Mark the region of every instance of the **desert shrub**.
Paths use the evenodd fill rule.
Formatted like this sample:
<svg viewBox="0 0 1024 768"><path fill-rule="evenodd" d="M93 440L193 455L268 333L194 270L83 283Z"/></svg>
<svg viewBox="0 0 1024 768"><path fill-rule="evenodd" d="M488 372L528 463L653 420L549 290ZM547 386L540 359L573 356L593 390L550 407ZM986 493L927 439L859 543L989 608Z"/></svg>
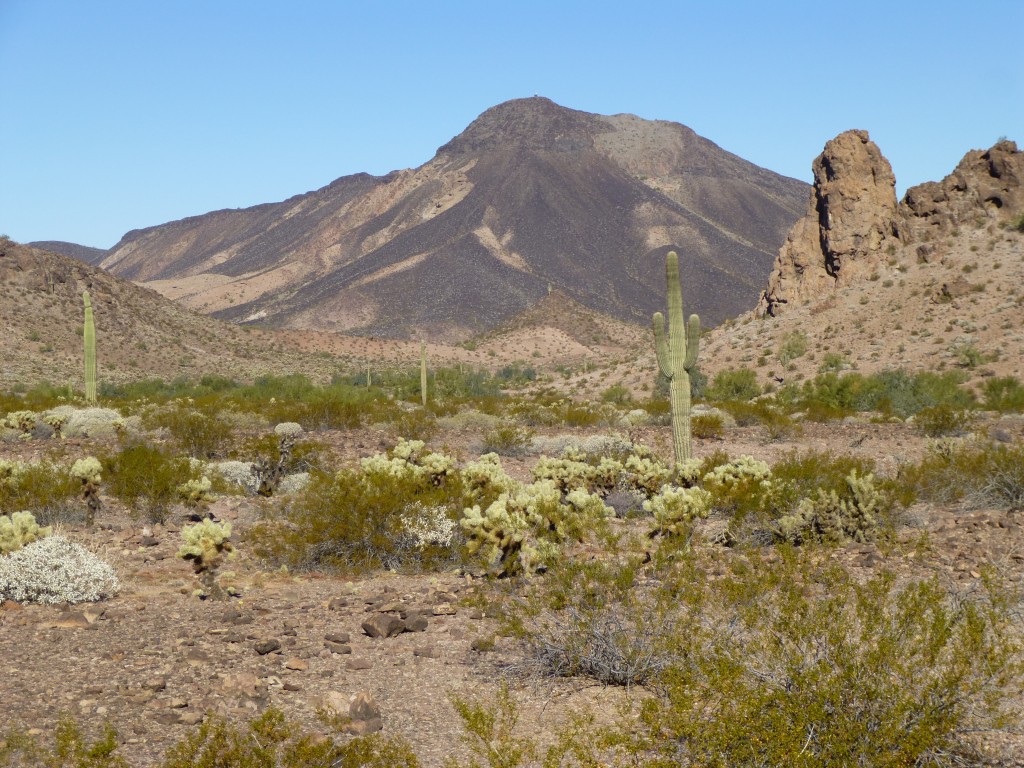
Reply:
<svg viewBox="0 0 1024 768"><path fill-rule="evenodd" d="M911 497L943 504L960 503L969 508L990 507L1005 509L1020 509L1024 504L1024 446L994 444L981 441L946 439L934 441L920 463L904 467L900 474L899 483L906 488Z"/></svg>
<svg viewBox="0 0 1024 768"><path fill-rule="evenodd" d="M507 605L504 615L505 631L524 638L532 661L543 674L563 677L586 676L607 684L628 686L651 682L673 662L670 637L681 629L677 624L678 614L673 607L675 598L667 592L642 588L641 564L639 558L618 562L594 561L584 562L568 559L554 564L542 583Z"/></svg>
<svg viewBox="0 0 1024 768"><path fill-rule="evenodd" d="M609 404L597 405L586 402L578 402L567 398L546 396L529 399L517 399L509 403L509 413L526 426L571 427L605 426L616 424L620 418L618 410Z"/></svg>
<svg viewBox="0 0 1024 768"><path fill-rule="evenodd" d="M54 727L52 748L29 730L8 729L0 742L0 766L38 766L42 768L127 768L128 764L120 755L115 754L119 745L117 735L112 726L106 725L100 734L93 740L88 739L76 722L65 718Z"/></svg>
<svg viewBox="0 0 1024 768"><path fill-rule="evenodd" d="M190 404L186 402L175 402L148 412L143 419L145 426L150 429L165 428L181 451L196 458L205 459L226 453L233 435L231 424L223 416L217 403Z"/></svg>
<svg viewBox="0 0 1024 768"><path fill-rule="evenodd" d="M9 554L0 557L0 598L30 603L51 604L97 601L116 594L119 588L118 581L111 567L91 553L61 536L50 535L36 540Z"/></svg>
<svg viewBox="0 0 1024 768"><path fill-rule="evenodd" d="M773 441L778 441L791 438L799 435L801 431L800 426L782 410L768 402L762 401L753 402L739 401L728 401L721 403L722 409L729 413L735 420L737 425L742 427L760 425L763 429L768 440Z"/></svg>
<svg viewBox="0 0 1024 768"><path fill-rule="evenodd" d="M820 374L800 387L788 386L778 394L778 399L793 408L808 408L815 403L842 411L881 411L907 418L924 408L945 405L957 408L969 408L974 402L973 394L962 386L967 376L959 371L937 373L928 371L911 374L901 369L880 372L869 376L853 372L840 375L830 372Z"/></svg>
<svg viewBox="0 0 1024 768"><path fill-rule="evenodd" d="M753 369L728 369L717 372L705 392L706 399L716 401L749 401L761 394L761 389L757 382L757 374Z"/></svg>
<svg viewBox="0 0 1024 768"><path fill-rule="evenodd" d="M84 516L84 510L78 499L81 483L71 476L67 467L43 461L27 463L0 460L0 515L29 509L42 524L74 521Z"/></svg>
<svg viewBox="0 0 1024 768"><path fill-rule="evenodd" d="M779 360L783 365L787 365L791 361L801 357L806 353L809 347L809 342L806 334L801 331L793 331L783 335L777 351L777 356Z"/></svg>
<svg viewBox="0 0 1024 768"><path fill-rule="evenodd" d="M152 522L163 522L169 514L172 504L182 499L178 488L202 477L199 468L191 463L188 458L176 456L168 450L143 440L132 440L120 446L117 452L103 457L101 462L107 479L106 486L107 492L116 497L137 514L143 514Z"/></svg>
<svg viewBox="0 0 1024 768"><path fill-rule="evenodd" d="M970 412L947 404L943 404L921 409L914 417L914 423L923 435L930 437L950 437L963 436L969 432L974 422L974 417Z"/></svg>
<svg viewBox="0 0 1024 768"><path fill-rule="evenodd" d="M1015 378L1011 376L986 379L981 386L984 408L1004 412L1019 412L1024 411L1024 386Z"/></svg>
<svg viewBox="0 0 1024 768"><path fill-rule="evenodd" d="M692 416L691 421L691 433L693 437L700 439L710 439L721 440L724 434L724 422L722 416L716 413L703 413Z"/></svg>
<svg viewBox="0 0 1024 768"><path fill-rule="evenodd" d="M532 429L514 424L502 422L486 433L483 439L483 452L509 456L521 456L526 454L530 448L535 434Z"/></svg>
<svg viewBox="0 0 1024 768"><path fill-rule="evenodd" d="M911 583L896 589L892 575L881 574L861 584L838 568L820 569L798 558L787 557L778 562L733 562L728 573L720 579L687 578L680 586L681 617L688 631L674 634L673 655L679 659L658 676L657 695L645 700L628 751L647 755L643 765L762 766L792 765L889 767L930 764L955 764L966 730L998 724L1009 712L1021 670L1019 645L1009 630L1010 614L1004 601L967 601L948 595L935 580Z"/></svg>
<svg viewBox="0 0 1024 768"><path fill-rule="evenodd" d="M616 384L609 387L600 393L602 402L610 403L621 406L626 405L632 402L632 397L630 391L624 386L620 384Z"/></svg>
<svg viewBox="0 0 1024 768"><path fill-rule="evenodd" d="M350 570L381 568L433 568L459 560L461 539L457 536L447 537L467 501L462 480L450 457L422 452L422 443L400 443L393 451L363 460L360 468L345 468L333 475L314 473L308 485L288 503L283 512L283 520L267 520L258 525L253 535L256 552L273 562L299 568L340 568ZM437 529L437 536L425 534L427 530Z"/></svg>

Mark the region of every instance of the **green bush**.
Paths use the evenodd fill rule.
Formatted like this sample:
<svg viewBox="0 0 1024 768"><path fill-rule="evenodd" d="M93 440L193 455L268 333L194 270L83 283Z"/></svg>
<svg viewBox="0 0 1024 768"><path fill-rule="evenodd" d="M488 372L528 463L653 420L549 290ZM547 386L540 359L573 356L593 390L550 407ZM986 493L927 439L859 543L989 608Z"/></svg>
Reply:
<svg viewBox="0 0 1024 768"><path fill-rule="evenodd" d="M315 473L309 485L289 502L282 515L275 511L275 519L263 521L252 534L257 554L275 563L302 569L339 569L358 572L378 568L430 569L460 561L462 540L457 523L468 500L459 472L453 471L432 475L421 463L439 454L428 454L425 460L414 453L409 462L397 456L402 444L391 453L365 460L361 468L345 468L333 475ZM447 467L450 459L440 457Z"/></svg>
<svg viewBox="0 0 1024 768"><path fill-rule="evenodd" d="M922 434L929 437L941 437L962 436L969 432L974 422L974 418L971 412L946 404L921 409L915 416L915 424Z"/></svg>
<svg viewBox="0 0 1024 768"><path fill-rule="evenodd" d="M144 440L135 440L123 444L117 452L103 457L102 462L107 492L119 499L136 514L141 514L154 523L167 520L172 505L180 499L178 488L201 477L201 472L185 457L176 456L169 451Z"/></svg>
<svg viewBox="0 0 1024 768"><path fill-rule="evenodd" d="M1024 411L1024 386L1015 378L1010 376L987 379L982 385L982 395L985 408L1002 412L1019 412Z"/></svg>
<svg viewBox="0 0 1024 768"><path fill-rule="evenodd" d="M757 375L755 371L750 369L729 369L717 372L705 392L706 399L714 401L749 401L761 394L761 389L757 382Z"/></svg>
<svg viewBox="0 0 1024 768"><path fill-rule="evenodd" d="M193 404L182 402L176 402L148 412L144 415L143 422L148 429L166 429L181 451L193 457L204 459L227 454L233 434L231 425L222 414L222 405L217 401L198 401Z"/></svg>
<svg viewBox="0 0 1024 768"><path fill-rule="evenodd" d="M906 489L910 497L942 504L961 503L970 508L991 507L1006 509L1018 509L1024 506L1024 446L995 444L979 441L962 440L937 440L920 463L906 467L902 470L899 481Z"/></svg>
<svg viewBox="0 0 1024 768"><path fill-rule="evenodd" d="M702 413L691 416L691 433L693 437L701 439L710 439L719 440L723 438L724 434L724 422L720 414L714 413Z"/></svg>
<svg viewBox="0 0 1024 768"><path fill-rule="evenodd" d="M535 435L534 431L528 428L504 422L488 431L483 440L482 453L495 453L506 456L521 456L526 454L529 450Z"/></svg>
<svg viewBox="0 0 1024 768"><path fill-rule="evenodd" d="M777 357L782 365L786 365L792 361L806 354L809 347L809 342L806 334L801 331L793 331L784 335L781 340L777 352Z"/></svg>
<svg viewBox="0 0 1024 768"><path fill-rule="evenodd" d="M1018 688L1021 669L1019 645L1009 630L1010 612L998 596L981 603L952 598L934 581L915 582L896 589L893 576L884 573L861 584L838 568L820 570L805 560L786 556L781 562L734 562L725 577L709 580L690 573L679 593L686 632L676 633L674 650L680 659L659 676L658 694L642 703L638 730L628 751L647 755L645 766L778 766L789 765L889 767L955 764L965 749L961 736L971 728L993 726L1012 714L1013 691Z"/></svg>
<svg viewBox="0 0 1024 768"><path fill-rule="evenodd" d="M44 462L23 463L17 462L5 462L0 459L0 514L9 515L17 511L30 510L41 524L48 525L59 522L75 522L84 519L84 507L78 498L81 491L81 482L72 477L68 467Z"/></svg>

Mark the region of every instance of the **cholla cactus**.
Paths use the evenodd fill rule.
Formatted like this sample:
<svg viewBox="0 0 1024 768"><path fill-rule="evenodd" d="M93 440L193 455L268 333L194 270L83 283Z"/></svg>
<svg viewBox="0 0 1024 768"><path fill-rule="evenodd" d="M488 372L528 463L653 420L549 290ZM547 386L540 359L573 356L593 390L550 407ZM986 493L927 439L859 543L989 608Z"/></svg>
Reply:
<svg viewBox="0 0 1024 768"><path fill-rule="evenodd" d="M795 514L780 518L776 523L775 532L778 538L796 544L811 540L841 543L851 539L860 543L871 541L877 536L879 525L878 515L886 500L884 495L875 485L875 478L871 473L859 478L855 468L845 479L848 493L841 496L834 491L826 492L819 489L815 497L803 499L799 504Z"/></svg>
<svg viewBox="0 0 1024 768"><path fill-rule="evenodd" d="M456 462L452 457L437 453L423 453L425 443L417 440L407 441L400 437L397 445L387 454L378 454L361 460L361 466L365 474L402 481L429 482L436 486L442 485L447 477L456 471Z"/></svg>
<svg viewBox="0 0 1024 768"><path fill-rule="evenodd" d="M709 492L701 488L684 488L667 485L655 496L644 503L643 507L645 511L652 513L658 526L652 534L684 536L688 535L695 520L707 517L710 510L712 497Z"/></svg>
<svg viewBox="0 0 1024 768"><path fill-rule="evenodd" d="M71 475L82 482L82 496L87 508L86 524L90 526L94 523L96 514L101 508L101 503L99 497L99 491L102 467L99 461L95 458L90 456L76 461L71 469Z"/></svg>
<svg viewBox="0 0 1024 768"><path fill-rule="evenodd" d="M276 425L274 432L279 437L278 452L278 459L276 463L272 463L265 458L261 458L251 466L257 487L257 493L262 496L268 497L278 490L285 475L287 466L290 461L296 438L303 432L301 425L293 422L283 422Z"/></svg>
<svg viewBox="0 0 1024 768"><path fill-rule="evenodd" d="M10 428L18 431L22 439L31 439L32 433L35 428L37 416L33 411L23 410L8 413L5 422Z"/></svg>
<svg viewBox="0 0 1024 768"><path fill-rule="evenodd" d="M217 581L217 569L222 565L225 558L234 557L235 549L230 542L231 528L230 523L218 523L207 519L195 525L185 527L182 531L184 543L177 553L179 557L191 562L201 585L200 594L216 600L226 599L226 594Z"/></svg>
<svg viewBox="0 0 1024 768"><path fill-rule="evenodd" d="M0 555L7 555L39 539L49 536L52 531L51 527L40 527L31 513L26 511L16 512L9 516L0 516Z"/></svg>
<svg viewBox="0 0 1024 768"><path fill-rule="evenodd" d="M771 473L769 465L748 455L743 455L725 464L717 466L706 474L703 479L706 486L712 489L730 490L739 486L755 483L759 484L770 483Z"/></svg>
<svg viewBox="0 0 1024 768"><path fill-rule="evenodd" d="M25 466L22 462L0 459L0 485L5 484L10 485L17 482L18 477L25 471Z"/></svg>
<svg viewBox="0 0 1024 768"><path fill-rule="evenodd" d="M482 455L478 460L469 462L464 467L462 471L463 480L470 493L477 498L492 492L501 493L510 493L520 484L504 472L499 455L493 452Z"/></svg>
<svg viewBox="0 0 1024 768"><path fill-rule="evenodd" d="M67 421L67 415L58 413L50 413L42 417L42 421L53 429L54 433L58 438L62 439L65 437L62 431Z"/></svg>
<svg viewBox="0 0 1024 768"><path fill-rule="evenodd" d="M212 486L211 480L207 476L203 476L197 479L193 479L179 485L176 490L178 495L186 506L194 507L204 503L210 500L209 492Z"/></svg>
<svg viewBox="0 0 1024 768"><path fill-rule="evenodd" d="M584 489L592 486L595 479L594 467L583 461L575 458L574 454L567 450L563 457L557 458L541 456L536 463L532 472L535 481L548 480L554 482L561 492L566 492L578 489Z"/></svg>

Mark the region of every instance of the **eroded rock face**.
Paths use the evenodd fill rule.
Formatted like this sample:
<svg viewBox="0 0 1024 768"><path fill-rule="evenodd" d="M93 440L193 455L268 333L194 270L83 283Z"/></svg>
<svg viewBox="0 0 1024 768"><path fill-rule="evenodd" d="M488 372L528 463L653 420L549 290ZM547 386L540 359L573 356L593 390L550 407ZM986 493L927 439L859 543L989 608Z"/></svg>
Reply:
<svg viewBox="0 0 1024 768"><path fill-rule="evenodd" d="M925 239L951 231L961 224L976 221L980 218L1001 218L1024 209L1024 155L1013 141L1001 141L988 150L973 150L967 153L952 173L940 182L927 182L908 189L901 206L905 211L909 227L915 239Z"/></svg>
<svg viewBox="0 0 1024 768"><path fill-rule="evenodd" d="M807 301L870 274L876 267L886 241L900 239L899 215L895 192L895 178L889 163L864 130L850 130L829 141L813 164L814 181L805 216L794 225L776 260L767 290L762 294L758 310L759 314L775 315L780 305Z"/></svg>
<svg viewBox="0 0 1024 768"><path fill-rule="evenodd" d="M784 305L806 303L869 276L888 256L889 246L903 242L927 241L967 223L1009 219L1024 210L1024 155L1012 141L1001 141L988 150L975 150L967 153L953 172L940 182L928 182L909 189L901 203L895 203L895 179L890 165L865 131L850 130L829 141L813 165L814 182L805 216L794 225L777 257L766 290L762 293L757 312L761 316L778 314ZM937 257L931 244L919 246L918 257L928 261Z"/></svg>

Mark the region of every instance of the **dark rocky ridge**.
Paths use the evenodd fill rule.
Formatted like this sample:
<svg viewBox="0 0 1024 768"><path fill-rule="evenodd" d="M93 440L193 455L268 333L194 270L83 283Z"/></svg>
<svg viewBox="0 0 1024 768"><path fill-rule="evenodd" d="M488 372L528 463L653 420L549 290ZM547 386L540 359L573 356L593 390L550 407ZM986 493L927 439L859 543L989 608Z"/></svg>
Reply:
<svg viewBox="0 0 1024 768"><path fill-rule="evenodd" d="M362 174L342 178L323 188L279 203L212 213L126 234L102 264L113 273L141 282L160 281L152 286L226 320L396 337L425 334L434 339L457 340L497 326L534 305L554 288L586 306L622 320L643 324L664 303L664 253L673 248L682 253L686 304L710 325L753 307L780 243L801 210L808 186L752 165L677 124L622 115L607 117L566 109L540 97L508 102L489 109L420 168L377 177Z"/></svg>

